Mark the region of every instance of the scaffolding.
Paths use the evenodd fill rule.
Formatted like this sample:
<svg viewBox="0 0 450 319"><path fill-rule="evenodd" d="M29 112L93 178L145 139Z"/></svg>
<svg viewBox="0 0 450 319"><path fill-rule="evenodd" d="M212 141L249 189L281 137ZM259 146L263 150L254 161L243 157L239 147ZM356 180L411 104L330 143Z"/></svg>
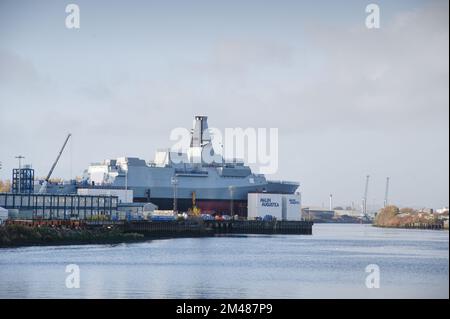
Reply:
<svg viewBox="0 0 450 319"><path fill-rule="evenodd" d="M34 192L34 169L30 168L22 168L18 169L13 169L12 184L12 192L14 193L18 193L29 194Z"/></svg>

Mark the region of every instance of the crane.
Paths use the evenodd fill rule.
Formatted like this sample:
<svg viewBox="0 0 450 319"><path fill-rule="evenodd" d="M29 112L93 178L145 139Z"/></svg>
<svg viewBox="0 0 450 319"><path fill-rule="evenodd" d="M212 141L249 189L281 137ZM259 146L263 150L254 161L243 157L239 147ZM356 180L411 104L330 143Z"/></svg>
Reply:
<svg viewBox="0 0 450 319"><path fill-rule="evenodd" d="M50 170L41 187L39 191L39 194L45 193L47 186L49 180L63 152L68 141L71 136L71 133L69 133L66 138L63 145L58 154L56 159L53 164Z"/></svg>
<svg viewBox="0 0 450 319"><path fill-rule="evenodd" d="M388 206L388 199L389 187L390 177L387 177L386 179L385 194L384 203L384 207Z"/></svg>
<svg viewBox="0 0 450 319"><path fill-rule="evenodd" d="M365 189L363 201L363 213L364 217L367 217L367 203L368 191L369 181L370 175L367 175L366 178Z"/></svg>

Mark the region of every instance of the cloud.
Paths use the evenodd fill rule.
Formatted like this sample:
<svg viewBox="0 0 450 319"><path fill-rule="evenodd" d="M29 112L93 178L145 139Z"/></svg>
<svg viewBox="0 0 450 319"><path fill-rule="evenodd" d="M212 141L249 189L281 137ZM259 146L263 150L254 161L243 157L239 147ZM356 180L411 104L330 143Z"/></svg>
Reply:
<svg viewBox="0 0 450 319"><path fill-rule="evenodd" d="M396 120L398 125L412 125L424 120L440 122L443 114L448 113L448 3L441 3L412 11L398 14L392 21L385 21L379 30L359 28L317 30L309 35L318 50L327 54L324 59L325 75L319 82L308 85L302 95L323 110L328 110L330 115L327 124L333 119L336 124L347 125L346 117L357 123L358 119L369 118L379 120L382 124L387 117ZM327 114L322 117L327 120Z"/></svg>
<svg viewBox="0 0 450 319"><path fill-rule="evenodd" d="M211 59L228 70L225 76L221 70L210 73L217 86L212 89L219 95L223 95L219 102L239 111L240 115L254 125L262 118L253 116L261 112L271 115L264 123L284 128L288 131L300 131L314 129L329 129L336 128L348 130L373 129L392 129L421 125L443 125L448 112L448 3L442 2L408 12L399 13L391 20L384 21L380 30L366 29L363 23L359 26L332 28L311 27L305 40L307 51L287 45L267 46L249 45L241 42L222 45ZM286 119L287 113L295 116ZM317 52L315 56L309 52Z"/></svg>
<svg viewBox="0 0 450 319"><path fill-rule="evenodd" d="M281 67L289 67L293 57L293 48L288 45L271 41L263 41L237 39L231 40L220 41L213 50L213 58L212 65L222 70L230 70L237 72L247 71L254 68Z"/></svg>
<svg viewBox="0 0 450 319"><path fill-rule="evenodd" d="M369 172L383 177L390 174L400 190L396 197L406 203L414 200L437 203L448 201L448 2L434 2L393 16L382 13L381 30L366 30L363 18L359 24L344 23L329 25L336 22L324 19L292 21L286 24L264 20L264 26L253 23L249 30L225 30L209 34L201 23L188 40L161 29L161 41L152 41L148 44L123 43L115 50L107 51L110 39L99 34L99 48L88 45L81 32L70 43L79 49L68 55L64 46L48 44L36 54L31 50L16 50L14 43L0 53L0 143L13 164L13 154L24 153L39 171L45 171L66 132L73 132L73 140L79 151L74 153L75 172L80 173L89 162L122 155L134 155L149 159L156 148L170 145L168 138L171 129L180 126L190 128L192 116L202 114L209 116L211 127L278 127L280 135L280 173L275 177L301 181L309 203L319 203L326 184L326 193L343 189L341 196L354 199L360 197L359 179ZM142 29L124 26L123 31L145 37L147 25L142 24ZM438 185L427 193L416 185ZM244 20L239 26L243 28L252 21ZM403 158L406 153L410 157L406 164ZM53 61L45 55L52 51ZM77 57L67 63L68 57Z"/></svg>
<svg viewBox="0 0 450 319"><path fill-rule="evenodd" d="M32 85L36 83L39 78L38 73L36 69L32 63L28 60L17 54L8 50L0 49L0 89L3 88L16 85L22 86L25 85Z"/></svg>

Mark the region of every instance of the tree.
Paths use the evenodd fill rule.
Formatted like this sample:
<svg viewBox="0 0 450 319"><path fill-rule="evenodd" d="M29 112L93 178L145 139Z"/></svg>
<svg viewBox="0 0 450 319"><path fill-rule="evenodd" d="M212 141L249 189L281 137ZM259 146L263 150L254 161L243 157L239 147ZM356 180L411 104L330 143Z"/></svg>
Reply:
<svg viewBox="0 0 450 319"><path fill-rule="evenodd" d="M414 214L418 212L415 209L407 207L403 207L405 208L401 208L400 211L401 213L410 214Z"/></svg>
<svg viewBox="0 0 450 319"><path fill-rule="evenodd" d="M11 190L11 182L8 180L4 181L0 180L0 192L10 192Z"/></svg>
<svg viewBox="0 0 450 319"><path fill-rule="evenodd" d="M397 206L391 205L381 209L378 213L375 219L375 225L380 226L397 226L398 220L397 216L400 212L399 208Z"/></svg>

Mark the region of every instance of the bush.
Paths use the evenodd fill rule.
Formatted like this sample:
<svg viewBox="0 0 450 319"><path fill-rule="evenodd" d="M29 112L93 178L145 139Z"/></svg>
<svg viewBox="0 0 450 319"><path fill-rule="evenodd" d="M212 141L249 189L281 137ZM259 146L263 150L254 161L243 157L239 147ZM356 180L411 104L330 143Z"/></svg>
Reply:
<svg viewBox="0 0 450 319"><path fill-rule="evenodd" d="M377 226L388 226L386 227L393 226L397 226L398 222L397 216L400 212L399 208L397 206L391 205L380 210L376 216L374 224Z"/></svg>

